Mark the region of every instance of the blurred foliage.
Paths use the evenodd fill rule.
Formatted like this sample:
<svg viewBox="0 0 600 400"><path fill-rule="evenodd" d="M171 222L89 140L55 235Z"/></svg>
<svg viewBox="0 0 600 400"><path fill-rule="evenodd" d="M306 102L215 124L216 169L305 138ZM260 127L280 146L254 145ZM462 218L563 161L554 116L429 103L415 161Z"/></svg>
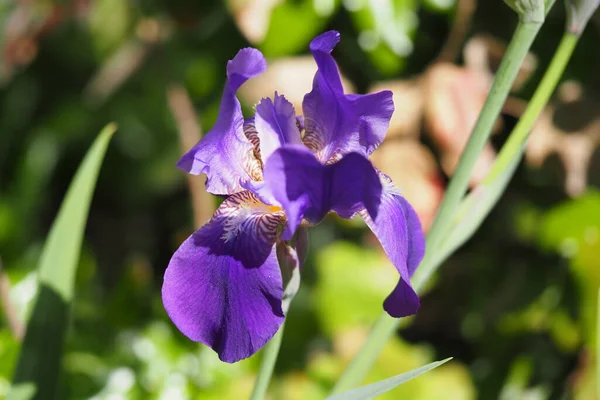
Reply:
<svg viewBox="0 0 600 400"><path fill-rule="evenodd" d="M21 341L11 332L11 321L23 324L36 290L34 270L45 237L77 165L100 129L111 120L120 125L101 171L92 206L78 272L75 300L63 366L60 399L246 398L250 393L261 355L231 366L220 362L213 352L184 338L169 321L159 300L162 275L173 251L194 228L184 174L173 167L180 154L176 123L169 108L166 91L174 83L186 87L205 132L216 119L226 63L242 46L257 45L271 60L307 54L309 39L325 29L338 29L344 38L334 53L346 78L361 91L386 78L408 78L425 70L443 47L461 3L450 0L330 0L146 1L85 0L22 2L14 0L0 4L0 45L4 49L0 65L0 254L2 261L0 344L0 397L7 392ZM387 346L367 381L383 379L449 356L455 359L387 394L381 398L436 399L594 398L596 293L600 283L600 195L598 191L598 152L588 170L590 186L579 198L569 198L563 188L563 168L550 156L540 169L522 165L499 204L475 236L447 262L422 302L421 310ZM310 256L302 272L302 286L291 307L271 394L274 399L323 399L362 341L398 276L363 225L330 218L311 231ZM565 76L585 85L587 96L598 100L600 58L597 26L588 27ZM507 42L516 21L511 11L501 2L479 2L466 35L487 33ZM564 28L564 10L556 5L532 50L545 67ZM240 19L252 4L269 12L260 39L251 39ZM493 143L498 148L515 122L508 116ZM544 68L539 68L518 95L527 99ZM426 136L422 143L437 153ZM600 118L600 109L594 108L593 118Z"/></svg>

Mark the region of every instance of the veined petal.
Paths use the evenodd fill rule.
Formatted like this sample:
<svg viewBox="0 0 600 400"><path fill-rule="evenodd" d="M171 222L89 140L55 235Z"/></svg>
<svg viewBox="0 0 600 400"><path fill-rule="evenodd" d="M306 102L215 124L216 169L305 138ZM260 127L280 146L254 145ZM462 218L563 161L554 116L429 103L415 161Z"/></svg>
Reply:
<svg viewBox="0 0 600 400"><path fill-rule="evenodd" d="M361 147L367 156L377 149L384 140L389 127L391 118L394 111L393 94L390 90L364 95L347 95L346 98L352 102L356 114L359 118L359 142Z"/></svg>
<svg viewBox="0 0 600 400"><path fill-rule="evenodd" d="M352 152L358 152L368 156L371 152L375 150L385 137L394 108L391 91L386 91L365 95L344 95L339 72L331 52L340 39L339 32L329 31L315 38L310 44L310 48L318 67L313 83L313 90L305 96L303 103L303 110L305 121L305 133L303 139L304 143L317 154L320 161L325 163L339 159L345 154Z"/></svg>
<svg viewBox="0 0 600 400"><path fill-rule="evenodd" d="M178 167L187 172L198 175L204 173L208 176L206 187L210 193L223 195L235 193L241 190L239 180L260 179L260 162L255 157L253 147L244 133L243 127L244 121L241 106L236 96L238 88L249 79L262 73L266 68L266 62L260 51L252 48L246 48L239 51L235 57L227 63L227 75L228 79L224 89L218 117L215 125L202 139L199 143L183 156L178 163Z"/></svg>
<svg viewBox="0 0 600 400"><path fill-rule="evenodd" d="M266 162L270 155L278 148L285 144L302 144L300 133L295 111L292 104L282 96L275 92L274 99L265 98L256 106L255 125L259 139L259 143L262 162Z"/></svg>
<svg viewBox="0 0 600 400"><path fill-rule="evenodd" d="M214 349L222 361L235 362L250 356L263 346L278 330L285 316L282 310L283 286L276 251L276 245L279 227L284 221L283 211L263 204L250 192L244 191L234 194L225 200L208 223L186 239L173 256L165 273L162 294L165 309L174 323L183 334L195 341L199 341Z"/></svg>
<svg viewBox="0 0 600 400"><path fill-rule="evenodd" d="M399 318L417 313L420 303L418 296L411 286L410 279L424 256L425 246L424 236L419 219L411 205L403 198L387 176L380 173L383 190L381 194L381 202L377 215L374 219L369 213L363 211L360 214L379 240L386 254L397 269L400 275L400 279L396 287L384 302L384 309L393 317Z"/></svg>
<svg viewBox="0 0 600 400"><path fill-rule="evenodd" d="M285 210L288 222L282 238L289 240L304 217L312 223L320 222L329 211L334 211L344 218L348 218L360 210L365 208L375 218L378 210L382 187L375 169L365 157L357 153L348 154L338 162L327 165L322 165L311 151L302 146L284 146L273 152L263 171L264 183L260 188L260 198L274 199Z"/></svg>

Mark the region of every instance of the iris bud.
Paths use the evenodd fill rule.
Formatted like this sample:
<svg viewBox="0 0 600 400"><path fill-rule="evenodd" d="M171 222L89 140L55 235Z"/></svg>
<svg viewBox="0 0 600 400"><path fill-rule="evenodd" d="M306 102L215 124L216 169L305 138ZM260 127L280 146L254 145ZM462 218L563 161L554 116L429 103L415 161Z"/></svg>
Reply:
<svg viewBox="0 0 600 400"><path fill-rule="evenodd" d="M587 23L600 4L600 0L565 0L567 15L567 28L569 32L578 35L582 33Z"/></svg>

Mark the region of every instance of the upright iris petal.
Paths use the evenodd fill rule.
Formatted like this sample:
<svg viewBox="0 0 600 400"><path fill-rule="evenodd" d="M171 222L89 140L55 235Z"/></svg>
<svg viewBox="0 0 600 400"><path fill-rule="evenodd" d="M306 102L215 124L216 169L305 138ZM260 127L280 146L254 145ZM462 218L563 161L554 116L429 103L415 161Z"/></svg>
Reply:
<svg viewBox="0 0 600 400"><path fill-rule="evenodd" d="M208 176L206 187L210 193L223 195L235 193L241 190L240 181L260 178L260 163L255 157L252 145L244 133L243 127L244 121L240 103L235 95L239 87L249 79L262 73L266 68L266 61L258 49L246 48L239 51L237 55L227 63L227 75L228 79L223 94L218 117L215 125L198 144L182 157L178 164L180 168L189 173L198 175L204 173Z"/></svg>
<svg viewBox="0 0 600 400"><path fill-rule="evenodd" d="M331 52L340 39L338 32L330 31L315 38L310 44L310 48L318 67L313 83L313 90L304 97L303 108L306 132L303 139L306 145L316 153L320 161L324 163L337 159L350 152L359 152L367 156L378 147L385 137L394 108L391 91L387 91L366 95L345 95L343 89L339 72Z"/></svg>
<svg viewBox="0 0 600 400"><path fill-rule="evenodd" d="M260 142L260 150L263 163L266 162L270 155L277 149L285 144L298 145L302 144L300 133L297 122L296 115L293 105L282 96L275 92L274 100L267 98L262 100L256 107L255 125Z"/></svg>
<svg viewBox="0 0 600 400"><path fill-rule="evenodd" d="M180 331L193 340L202 342L215 350L223 361L234 362L252 355L274 335L283 321L284 316L281 306L283 291L282 279L276 252L278 229L283 220L283 212L261 203L251 192L244 191L233 195L223 202L211 220L186 240L175 253L165 273L162 291L163 303L168 314Z"/></svg>

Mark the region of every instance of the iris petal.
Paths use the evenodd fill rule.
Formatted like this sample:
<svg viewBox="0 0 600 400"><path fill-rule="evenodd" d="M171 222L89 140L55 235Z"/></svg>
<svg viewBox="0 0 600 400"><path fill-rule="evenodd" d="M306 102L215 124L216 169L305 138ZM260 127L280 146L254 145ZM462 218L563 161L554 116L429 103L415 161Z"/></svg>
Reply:
<svg viewBox="0 0 600 400"><path fill-rule="evenodd" d="M244 133L243 128L244 121L240 103L236 97L236 93L240 86L249 79L262 73L266 68L266 62L260 51L250 48L246 48L239 51L235 57L227 63L227 75L228 79L224 89L218 117L215 125L200 142L184 155L178 163L178 167L187 172L198 175L204 173L208 176L206 187L210 193L224 195L241 191L240 180L260 179L260 163L255 157L252 145Z"/></svg>
<svg viewBox="0 0 600 400"><path fill-rule="evenodd" d="M394 108L391 91L387 91L366 95L345 95L343 89L339 72L331 52L340 39L339 32L329 31L313 39L310 45L310 49L317 64L318 70L314 78L312 91L305 96L303 103L303 110L305 121L305 134L303 138L306 145L317 154L320 161L324 163L334 161L351 152L359 152L367 156L378 147L385 137Z"/></svg>
<svg viewBox="0 0 600 400"><path fill-rule="evenodd" d="M260 151L263 163L266 162L270 155L278 148L285 144L295 144L300 145L302 142L294 108L290 102L276 92L274 96L274 100L267 98L263 99L256 107L255 125L260 142Z"/></svg>
<svg viewBox="0 0 600 400"><path fill-rule="evenodd" d="M380 173L383 189L381 196L381 201L377 216L373 218L366 212L360 212L363 218L380 242L386 254L397 269L400 275L400 279L396 287L384 302L384 309L393 317L402 317L415 314L419 307L420 301L410 282L410 278L418 266L424 255L425 247L424 235L417 215L411 205L399 193L387 176Z"/></svg>
<svg viewBox="0 0 600 400"><path fill-rule="evenodd" d="M338 162L328 165L322 165L311 151L301 146L284 146L273 152L263 171L264 183L259 189L261 198L274 199L285 210L288 222L282 238L288 240L293 235L303 218L313 223L320 222L331 209L346 219L363 208L376 217L382 190L381 183L373 166L365 157L357 153L348 154Z"/></svg>
<svg viewBox="0 0 600 400"><path fill-rule="evenodd" d="M233 195L223 202L210 221L187 239L174 254L165 273L162 291L163 303L168 314L180 331L192 340L202 342L215 350L223 361L234 362L250 356L263 346L278 330L284 318L282 307L283 290L281 273L278 263L275 244L277 240L279 226L283 221L283 213L263 204L247 190Z"/></svg>

